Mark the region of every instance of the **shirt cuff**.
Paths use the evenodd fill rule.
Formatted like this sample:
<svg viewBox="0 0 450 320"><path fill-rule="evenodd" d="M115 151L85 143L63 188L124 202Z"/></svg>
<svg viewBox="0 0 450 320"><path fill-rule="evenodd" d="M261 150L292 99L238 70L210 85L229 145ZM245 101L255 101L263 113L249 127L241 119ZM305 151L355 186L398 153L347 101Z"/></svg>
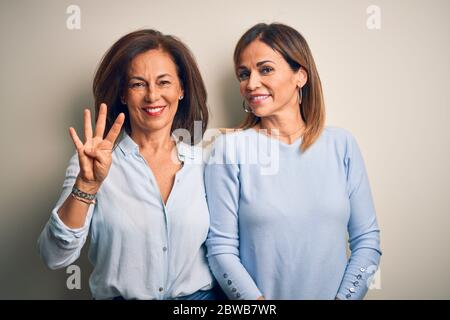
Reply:
<svg viewBox="0 0 450 320"><path fill-rule="evenodd" d="M209 264L218 282L230 300L255 300L263 295L257 287L255 283L246 270L240 262L238 257L230 254L221 254L209 258Z"/></svg>
<svg viewBox="0 0 450 320"><path fill-rule="evenodd" d="M378 265L372 262L377 258L373 257L374 259L367 259L367 262L359 262L361 263L350 262L344 275L340 288L336 297L342 300L359 300L363 299L367 292L369 288L372 281L374 275L378 268ZM379 255L375 250L373 255L377 255L379 260Z"/></svg>
<svg viewBox="0 0 450 320"><path fill-rule="evenodd" d="M55 208L52 212L49 222L49 230L51 235L58 241L58 245L62 247L67 249L71 249L77 247L79 243L82 239L87 233L89 228L89 224L87 222L83 227L79 228L70 228L64 224L64 223L60 218L57 212L59 208ZM86 216L86 223L88 220Z"/></svg>

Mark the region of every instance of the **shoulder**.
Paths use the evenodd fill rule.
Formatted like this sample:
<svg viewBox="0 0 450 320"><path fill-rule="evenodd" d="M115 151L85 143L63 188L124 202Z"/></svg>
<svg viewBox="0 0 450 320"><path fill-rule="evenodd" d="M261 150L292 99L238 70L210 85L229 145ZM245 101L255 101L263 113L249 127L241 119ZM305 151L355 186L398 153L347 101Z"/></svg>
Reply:
<svg viewBox="0 0 450 320"><path fill-rule="evenodd" d="M248 149L247 147L252 144L252 139L254 139L254 134L252 134L251 129L241 130L243 129L220 129L218 133L215 137L210 145L210 150L208 159L209 163L212 160L216 161L219 159L230 161L235 161L235 159L239 158L243 151Z"/></svg>
<svg viewBox="0 0 450 320"><path fill-rule="evenodd" d="M324 140L327 144L331 144L339 148L342 148L346 149L357 143L356 142L354 135L349 131L345 129L338 127L330 126L326 126L323 131L320 139Z"/></svg>
<svg viewBox="0 0 450 320"><path fill-rule="evenodd" d="M324 147L329 150L333 150L340 158L346 159L351 158L354 154L359 152L359 147L357 142L353 134L349 131L345 129L338 127L328 126L324 128L321 136L318 141Z"/></svg>
<svg viewBox="0 0 450 320"><path fill-rule="evenodd" d="M253 139L255 135L253 134L254 130L250 129L220 129L220 134L215 138L214 142L214 146L219 145L225 144L228 146L232 146L236 147L246 141Z"/></svg>
<svg viewBox="0 0 450 320"><path fill-rule="evenodd" d="M349 131L346 129L338 127L332 126L326 126L323 131L323 135L327 137L333 139L337 141L346 141L350 139L354 139L353 134Z"/></svg>

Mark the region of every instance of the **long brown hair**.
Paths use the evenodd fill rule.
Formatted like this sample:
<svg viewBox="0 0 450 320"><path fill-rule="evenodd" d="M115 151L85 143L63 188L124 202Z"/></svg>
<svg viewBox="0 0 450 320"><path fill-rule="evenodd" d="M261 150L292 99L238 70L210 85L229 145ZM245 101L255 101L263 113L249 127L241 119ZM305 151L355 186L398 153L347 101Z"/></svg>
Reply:
<svg viewBox="0 0 450 320"><path fill-rule="evenodd" d="M165 35L158 31L149 29L136 31L128 34L119 39L107 52L103 58L96 72L93 83L96 118L98 117L100 103L106 103L108 107L105 135L108 133L116 118L121 112L125 112L125 121L122 129L131 135L131 125L127 106L122 103L121 99L126 89L128 69L133 58L138 55L152 49L160 49L169 54L176 65L179 79L184 92L184 98L179 102L178 109L173 121L171 132L180 128L189 130L191 137L191 144L195 144L194 137L199 140L203 137L195 137L194 132L194 121L202 121L202 136L206 129L208 121L208 111L206 102L207 96L205 86L196 62L190 50L178 39L170 35Z"/></svg>
<svg viewBox="0 0 450 320"><path fill-rule="evenodd" d="M236 73L240 62L241 55L245 48L251 43L256 40L261 41L282 55L293 71L296 72L302 67L307 73L307 82L302 88L302 100L299 106L301 115L306 127L303 136L303 140L301 146L302 151L306 151L319 137L325 125L325 109L322 88L320 79L312 54L306 41L300 33L291 27L278 23L267 24L261 23L254 26L244 33L237 44L234 53L234 61ZM249 113L240 126L243 129L251 128L260 122L260 118L251 113Z"/></svg>

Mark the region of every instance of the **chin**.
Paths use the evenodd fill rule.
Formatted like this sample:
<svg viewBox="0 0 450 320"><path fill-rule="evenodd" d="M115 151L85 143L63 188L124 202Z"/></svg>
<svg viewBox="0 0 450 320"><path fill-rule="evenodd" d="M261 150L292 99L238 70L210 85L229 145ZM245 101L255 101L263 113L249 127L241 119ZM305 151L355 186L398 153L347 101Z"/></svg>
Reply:
<svg viewBox="0 0 450 320"><path fill-rule="evenodd" d="M166 120L168 119L152 119L152 121L143 121L138 124L134 126L138 131L143 132L151 133L152 132L158 131L168 126L172 126L172 122L168 121Z"/></svg>
<svg viewBox="0 0 450 320"><path fill-rule="evenodd" d="M258 107L253 109L253 114L258 117L266 117L272 115L274 112L274 110L268 108Z"/></svg>
<svg viewBox="0 0 450 320"><path fill-rule="evenodd" d="M172 126L172 122L160 121L162 122L157 121L159 122L154 121L156 122L147 125L146 128L150 131L155 131L160 130L169 126L170 127Z"/></svg>

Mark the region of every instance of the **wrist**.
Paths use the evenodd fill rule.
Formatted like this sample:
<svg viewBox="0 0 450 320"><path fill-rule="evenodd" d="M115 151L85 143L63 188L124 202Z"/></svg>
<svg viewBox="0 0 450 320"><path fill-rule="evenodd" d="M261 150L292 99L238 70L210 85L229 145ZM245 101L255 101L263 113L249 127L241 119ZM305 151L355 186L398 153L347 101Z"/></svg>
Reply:
<svg viewBox="0 0 450 320"><path fill-rule="evenodd" d="M95 195L98 191L100 187L100 183L96 182L92 182L84 180L84 179L79 176L78 176L75 182L75 187L83 192L90 194L94 194Z"/></svg>

